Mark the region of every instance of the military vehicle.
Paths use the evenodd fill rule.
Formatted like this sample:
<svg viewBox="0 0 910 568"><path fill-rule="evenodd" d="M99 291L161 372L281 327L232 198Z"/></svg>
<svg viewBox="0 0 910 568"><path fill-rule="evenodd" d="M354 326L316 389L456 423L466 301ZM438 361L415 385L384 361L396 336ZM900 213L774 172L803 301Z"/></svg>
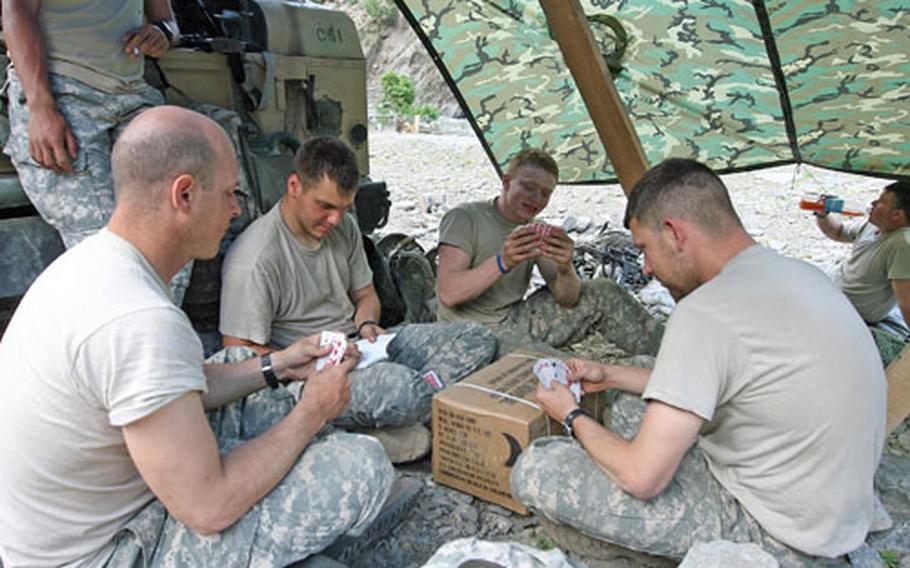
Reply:
<svg viewBox="0 0 910 568"><path fill-rule="evenodd" d="M181 44L159 60L146 59L146 80L163 91L169 103L201 110L223 125L233 137L241 165L242 215L234 221L221 250L255 217L267 211L282 195L294 150L308 137L323 135L340 138L354 149L362 177L354 212L364 235L385 224L389 205L385 184L369 179L368 127L365 59L355 26L347 14L309 2L278 0L171 0L182 34ZM34 279L64 248L58 234L38 216L22 191L12 165L4 155L0 160L0 331L19 299ZM215 332L217 324L221 257L196 264L183 306L200 332ZM0 138L5 141L8 131L4 102Z"/></svg>

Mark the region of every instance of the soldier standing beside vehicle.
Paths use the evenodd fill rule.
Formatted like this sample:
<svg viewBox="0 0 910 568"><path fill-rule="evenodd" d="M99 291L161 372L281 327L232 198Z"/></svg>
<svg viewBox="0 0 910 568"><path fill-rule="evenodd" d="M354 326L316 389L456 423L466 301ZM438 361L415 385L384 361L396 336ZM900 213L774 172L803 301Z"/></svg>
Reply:
<svg viewBox="0 0 910 568"><path fill-rule="evenodd" d="M169 0L116 0L99 4L81 0L2 0L3 37L13 65L8 74L10 135L4 150L15 166L23 189L43 219L58 231L67 249L104 227L114 207L110 162L111 147L124 126L142 110L165 102L161 93L143 81L144 57L162 57L178 40L179 32ZM171 290L178 305L189 278L189 266L176 275Z"/></svg>
<svg viewBox="0 0 910 568"><path fill-rule="evenodd" d="M473 320L486 324L498 334L502 343L500 353L519 344L538 342L557 348L582 339L598 327L608 340L631 353L654 354L664 328L631 295L612 281L602 278L581 284L573 266L574 243L562 229L547 226L542 236L530 225L546 207L558 181L558 166L551 156L539 149L525 149L511 159L503 176L501 194L494 199L460 205L445 215L440 225L438 282L439 321ZM535 263L549 287L524 300Z"/></svg>

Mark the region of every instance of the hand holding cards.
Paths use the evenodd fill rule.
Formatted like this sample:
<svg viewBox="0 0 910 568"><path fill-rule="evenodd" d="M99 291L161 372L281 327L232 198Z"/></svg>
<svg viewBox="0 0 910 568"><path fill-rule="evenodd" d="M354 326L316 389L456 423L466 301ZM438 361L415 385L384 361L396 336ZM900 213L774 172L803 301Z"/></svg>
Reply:
<svg viewBox="0 0 910 568"><path fill-rule="evenodd" d="M581 387L580 383L570 383L568 378L570 373L569 369L564 362L558 359L545 358L538 360L533 367L533 371L535 375L546 388L552 388L552 383L555 381L567 386L574 396L577 403L580 403L582 395Z"/></svg>
<svg viewBox="0 0 910 568"><path fill-rule="evenodd" d="M319 358L316 362L316 371L321 370L326 364L335 365L339 364L343 358L347 348L347 340L345 335L339 332L323 331L321 334L319 343L320 347L331 345L331 350L328 355Z"/></svg>
<svg viewBox="0 0 910 568"><path fill-rule="evenodd" d="M557 227L543 222L539 222L528 225L537 235L542 242L547 240L550 236L554 234L561 229Z"/></svg>

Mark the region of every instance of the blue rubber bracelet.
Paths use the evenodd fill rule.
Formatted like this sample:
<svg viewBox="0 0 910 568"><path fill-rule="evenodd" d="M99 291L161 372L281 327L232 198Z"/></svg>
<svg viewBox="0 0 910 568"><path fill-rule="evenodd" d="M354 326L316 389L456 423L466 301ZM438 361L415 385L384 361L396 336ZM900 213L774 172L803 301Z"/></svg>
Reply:
<svg viewBox="0 0 910 568"><path fill-rule="evenodd" d="M497 263L499 269L502 274L505 274L511 271L511 269L507 269L503 263L501 253L497 253L496 257Z"/></svg>

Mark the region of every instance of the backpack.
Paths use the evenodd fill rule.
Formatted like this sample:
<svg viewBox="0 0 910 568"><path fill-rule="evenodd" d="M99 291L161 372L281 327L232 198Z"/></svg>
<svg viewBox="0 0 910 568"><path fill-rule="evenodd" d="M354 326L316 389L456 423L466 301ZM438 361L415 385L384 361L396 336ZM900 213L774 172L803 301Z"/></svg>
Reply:
<svg viewBox="0 0 910 568"><path fill-rule="evenodd" d="M379 270L388 274L388 280L378 277L374 269L374 285L377 289L383 309L386 314L386 297L389 302L388 314L390 321L409 323L426 323L436 321L435 286L435 270L423 249L414 238L398 233L394 233L382 237L375 246L378 255L377 264L384 262L388 270L381 266Z"/></svg>

